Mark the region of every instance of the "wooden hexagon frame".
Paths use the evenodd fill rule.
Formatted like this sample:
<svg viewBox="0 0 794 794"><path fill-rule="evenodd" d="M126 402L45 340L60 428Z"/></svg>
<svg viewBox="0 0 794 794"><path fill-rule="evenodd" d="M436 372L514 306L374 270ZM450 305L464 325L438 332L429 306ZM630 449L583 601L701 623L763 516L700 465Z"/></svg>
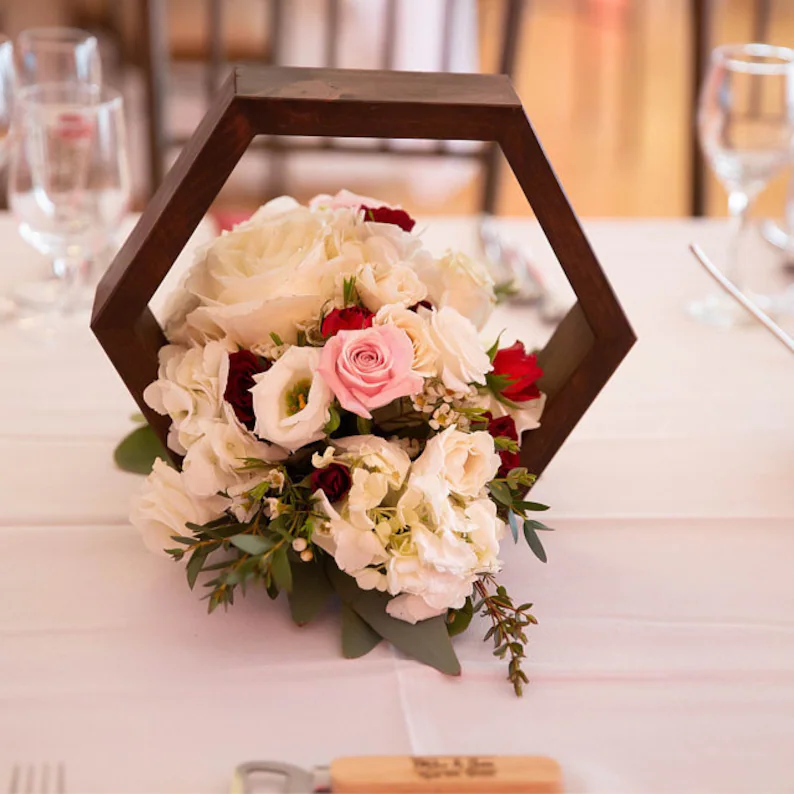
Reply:
<svg viewBox="0 0 794 794"><path fill-rule="evenodd" d="M147 305L256 134L278 135L497 141L535 214L578 299L539 356L545 372L541 387L549 395L541 427L524 436L522 464L539 476L635 342L635 336L540 145L509 79L502 75L444 74L285 68L238 67L227 81L97 288L91 327L147 419L164 442L171 420L152 411L142 399L144 388L157 377L159 349L167 340Z"/></svg>

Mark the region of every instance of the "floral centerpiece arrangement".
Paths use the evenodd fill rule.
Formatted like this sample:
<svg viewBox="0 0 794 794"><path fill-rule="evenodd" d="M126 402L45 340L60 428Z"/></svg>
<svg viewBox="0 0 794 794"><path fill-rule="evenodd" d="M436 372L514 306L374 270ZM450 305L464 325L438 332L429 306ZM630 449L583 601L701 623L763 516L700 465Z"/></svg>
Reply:
<svg viewBox="0 0 794 794"><path fill-rule="evenodd" d="M285 591L296 623L311 622L335 593L341 598L342 648L347 657L363 656L384 638L408 654L451 675L461 672L449 637L466 629L475 612L489 617L495 655L509 660L509 678L518 694L527 678L521 668L531 604L515 605L498 581L500 541L523 534L534 553L546 561L536 531L548 528L528 515L545 507L524 498L535 477L518 463L521 434L538 426L545 400L536 383L542 374L535 357L519 341L507 347L483 342L479 333L495 305L494 286L486 270L462 253L448 252L438 259L425 249L407 212L343 191L335 196L318 196L306 207L287 197L274 200L203 249L166 307L166 345L160 350L158 378L144 392L148 406L171 419L168 443L182 469L158 459L133 507L132 518L149 548L183 562L191 589L201 577L210 612L258 584L273 598Z"/></svg>

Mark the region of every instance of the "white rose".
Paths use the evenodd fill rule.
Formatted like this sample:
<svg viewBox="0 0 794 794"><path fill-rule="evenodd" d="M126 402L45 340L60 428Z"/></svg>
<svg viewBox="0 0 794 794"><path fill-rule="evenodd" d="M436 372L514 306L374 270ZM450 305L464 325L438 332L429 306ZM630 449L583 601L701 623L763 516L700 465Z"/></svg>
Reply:
<svg viewBox="0 0 794 794"><path fill-rule="evenodd" d="M309 324L318 317L327 298L323 293L311 294L295 294L280 296L274 295L269 299L251 300L227 305L219 304L201 306L190 313L186 320L186 333L206 339L223 339L237 346L248 349L256 349L269 344L274 334L287 344L296 344L299 326Z"/></svg>
<svg viewBox="0 0 794 794"><path fill-rule="evenodd" d="M284 197L260 208L249 221L238 225L234 230L224 233L202 249L185 285L189 291L206 302L215 302L228 305L245 300L268 297L266 290L273 281L268 275L274 271L286 273L295 268L322 243L326 233L323 218L289 198Z"/></svg>
<svg viewBox="0 0 794 794"><path fill-rule="evenodd" d="M440 433L429 440L422 454L413 462L411 482L420 481L439 476L449 491L463 497L476 498L488 482L496 476L500 465L500 458L494 447L493 438L485 431L466 433L459 431L453 426Z"/></svg>
<svg viewBox="0 0 794 794"><path fill-rule="evenodd" d="M351 276L363 259L346 264L339 256L339 245L357 224L353 211L314 212L283 196L259 209L249 221L222 235L203 249L184 283L184 289L196 299L197 305L193 309L185 296L172 324L181 338L228 339L243 347L252 348L266 343L272 332L288 343L294 343L298 326L308 324L318 316L323 305L334 297L337 276L341 271Z"/></svg>
<svg viewBox="0 0 794 794"><path fill-rule="evenodd" d="M395 490L400 488L404 482L411 464L410 459L407 454L400 446L373 435L358 435L333 440L334 448L340 453L339 457L349 463L363 466L370 470L384 475L389 486Z"/></svg>
<svg viewBox="0 0 794 794"><path fill-rule="evenodd" d="M459 252L447 251L440 259L432 261L425 259L418 259L414 265L414 269L427 287L430 300L438 307L452 307L466 317L479 329L485 325L491 314L496 303L493 280L489 272L482 264Z"/></svg>
<svg viewBox="0 0 794 794"><path fill-rule="evenodd" d="M439 351L442 368L441 379L445 386L452 391L465 392L471 383L486 384L485 374L492 369L490 360L479 338L476 327L456 310L450 307L445 307L432 312L422 309L418 310L428 318L434 343Z"/></svg>
<svg viewBox="0 0 794 794"><path fill-rule="evenodd" d="M376 312L384 305L394 304L410 306L424 300L427 294L427 289L413 270L406 265L398 264L392 266L377 259L375 263L369 262L359 267L356 273L356 288L363 303L371 311Z"/></svg>
<svg viewBox="0 0 794 794"><path fill-rule="evenodd" d="M434 377L438 371L438 365L439 353L433 341L428 323L425 317L401 305L390 304L381 307L373 319L373 323L377 325L391 324L403 330L408 336L412 343L414 354L412 370L425 378Z"/></svg>
<svg viewBox="0 0 794 794"><path fill-rule="evenodd" d="M163 554L166 548L180 547L171 537L177 535L189 535L190 531L186 527L187 522L202 525L220 516L225 508L226 500L219 497L204 499L193 496L186 487L183 476L158 458L154 464L152 471L147 478L139 495L133 499L130 517L131 522L141 533L144 543L150 551Z"/></svg>
<svg viewBox="0 0 794 794"><path fill-rule="evenodd" d="M224 402L223 398L229 371L229 348L221 342L211 342L202 347L196 346L187 348L175 345L166 345L160 349L158 379L144 389L143 398L151 408L161 414L170 416L173 422L173 432L169 434L169 446L179 454L183 454L202 434L201 421L220 417Z"/></svg>
<svg viewBox="0 0 794 794"><path fill-rule="evenodd" d="M265 372L255 376L256 385L252 389L254 411L256 418L255 432L259 437L292 451L325 437L324 428L330 417L329 407L333 396L330 389L317 371L321 353L321 349L309 347L291 347Z"/></svg>
<svg viewBox="0 0 794 794"><path fill-rule="evenodd" d="M257 439L239 422L230 406L226 405L223 418L203 421L200 426L204 434L188 450L183 462L183 474L187 487L198 496L210 496L243 483L251 484L257 477L261 478L261 472L241 471L245 458L256 458L266 461L284 460L287 452L279 447L269 445Z"/></svg>
<svg viewBox="0 0 794 794"><path fill-rule="evenodd" d="M511 416L514 420L519 437L523 432L536 429L541 425L540 421L546 402L546 394L542 392L540 398L516 404L517 407L508 406L497 400L491 393L484 395L477 401L480 406L491 412L494 418L498 418L507 415Z"/></svg>

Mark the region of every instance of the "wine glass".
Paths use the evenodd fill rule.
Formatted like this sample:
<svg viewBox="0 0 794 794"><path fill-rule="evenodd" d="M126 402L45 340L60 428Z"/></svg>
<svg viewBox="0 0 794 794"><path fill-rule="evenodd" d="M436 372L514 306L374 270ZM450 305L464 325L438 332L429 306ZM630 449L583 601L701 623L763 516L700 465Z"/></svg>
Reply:
<svg viewBox="0 0 794 794"><path fill-rule="evenodd" d="M16 54L18 79L21 86L52 82L75 82L100 85L102 81L102 72L98 41L96 37L88 32L77 28L61 27L37 27L24 30L18 36L16 42Z"/></svg>
<svg viewBox="0 0 794 794"><path fill-rule="evenodd" d="M725 275L741 289L743 273L740 264L740 245L746 229L750 207L758 194L773 176L784 169L790 160L794 125L794 50L763 44L741 44L718 47L714 50L699 100L698 127L701 145L709 162L728 193L728 206L735 228L725 269ZM705 323L728 327L744 322L744 314L727 296L713 294L690 305L691 314Z"/></svg>
<svg viewBox="0 0 794 794"><path fill-rule="evenodd" d="M9 200L23 238L35 248L52 259L55 271L63 273L63 287L48 314L43 315L44 324L51 328L83 307L81 292L89 275L90 261L112 240L128 208L131 190L125 125L121 95L109 88L72 82L33 85L19 90L15 101L14 130L9 161Z"/></svg>
<svg viewBox="0 0 794 794"><path fill-rule="evenodd" d="M37 27L24 30L17 36L15 52L17 82L22 87L45 83L72 82L94 85L101 84L102 72L98 40L93 34L77 28L61 27ZM52 276L42 280L20 284L12 292L13 301L23 310L48 311L62 300L66 274L61 270L61 260L54 259ZM91 288L85 288L80 299L85 305L90 305L93 295ZM78 299L76 295L72 295L72 300Z"/></svg>

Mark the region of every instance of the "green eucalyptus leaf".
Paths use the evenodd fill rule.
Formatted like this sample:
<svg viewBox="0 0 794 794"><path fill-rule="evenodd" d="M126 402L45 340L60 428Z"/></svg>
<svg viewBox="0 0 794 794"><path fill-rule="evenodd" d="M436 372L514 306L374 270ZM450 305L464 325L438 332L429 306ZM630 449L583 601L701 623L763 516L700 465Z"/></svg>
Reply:
<svg viewBox="0 0 794 794"><path fill-rule="evenodd" d="M472 600L470 597L466 599L464 606L460 609L450 611L447 618L447 630L450 637L455 636L464 632L468 627L471 622L474 613Z"/></svg>
<svg viewBox="0 0 794 794"><path fill-rule="evenodd" d="M513 495L506 483L494 480L489 483L488 486L490 492L494 499L503 505L510 507L513 503Z"/></svg>
<svg viewBox="0 0 794 794"><path fill-rule="evenodd" d="M554 529L546 525L539 521L527 519L525 523L529 523L535 531L554 531Z"/></svg>
<svg viewBox="0 0 794 794"><path fill-rule="evenodd" d="M519 535L519 525L518 518L514 512L511 509L508 514L508 518L511 531L513 538L515 543L518 543Z"/></svg>
<svg viewBox="0 0 794 794"><path fill-rule="evenodd" d="M114 450L114 461L119 469L133 473L147 475L151 472L155 460L159 458L169 463L168 454L149 424L137 428L124 438Z"/></svg>
<svg viewBox="0 0 794 794"><path fill-rule="evenodd" d="M361 590L354 579L338 569L330 558L327 567L329 579L343 602L351 608L378 634L407 655L448 675L460 675L461 669L449 636L444 615L412 624L390 617L385 610L391 596L374 590Z"/></svg>
<svg viewBox="0 0 794 794"><path fill-rule="evenodd" d="M522 510L535 512L540 511L545 511L549 509L549 506L534 502L521 500L517 500L515 504L516 508Z"/></svg>
<svg viewBox="0 0 794 794"><path fill-rule="evenodd" d="M359 658L367 654L377 646L383 639L351 608L343 603L341 613L342 645L343 657L350 659Z"/></svg>
<svg viewBox="0 0 794 794"><path fill-rule="evenodd" d="M322 564L315 561L309 562L293 561L291 565L293 585L292 589L288 596L292 620L299 625L305 625L314 619L324 608L334 593L333 589Z"/></svg>
<svg viewBox="0 0 794 794"><path fill-rule="evenodd" d="M289 593L292 589L293 584L292 573L288 556L288 545L282 545L274 551L271 561L271 570L274 583L278 589Z"/></svg>
<svg viewBox="0 0 794 794"><path fill-rule="evenodd" d="M192 554L186 566L186 574L189 587L193 589L198 576L202 569L204 563L208 554L207 547L202 547L195 550Z"/></svg>
<svg viewBox="0 0 794 794"><path fill-rule="evenodd" d="M253 556L261 555L270 550L274 545L273 541L269 538L257 535L245 534L238 534L229 538L230 543L243 552Z"/></svg>
<svg viewBox="0 0 794 794"><path fill-rule="evenodd" d="M527 543L534 554L541 562L546 563L547 561L547 556L544 548L534 528L528 520L524 524L524 535Z"/></svg>

